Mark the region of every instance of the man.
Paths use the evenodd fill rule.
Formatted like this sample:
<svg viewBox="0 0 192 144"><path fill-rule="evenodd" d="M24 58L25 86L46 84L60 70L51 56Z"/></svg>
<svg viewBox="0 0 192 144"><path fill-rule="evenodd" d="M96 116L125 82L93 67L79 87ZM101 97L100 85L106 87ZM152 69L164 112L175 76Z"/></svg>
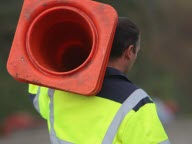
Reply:
<svg viewBox="0 0 192 144"><path fill-rule="evenodd" d="M112 48L108 65L102 87L101 91L96 96L88 97L52 89L30 85L29 90L35 106L39 113L47 120L52 144L63 144L67 143L84 144L139 144L168 144L169 142L166 134L157 115L155 105L147 94L132 83L128 79L124 73L129 71L133 65L137 57L140 47L140 33L136 25L126 18L119 18L115 36Z"/></svg>

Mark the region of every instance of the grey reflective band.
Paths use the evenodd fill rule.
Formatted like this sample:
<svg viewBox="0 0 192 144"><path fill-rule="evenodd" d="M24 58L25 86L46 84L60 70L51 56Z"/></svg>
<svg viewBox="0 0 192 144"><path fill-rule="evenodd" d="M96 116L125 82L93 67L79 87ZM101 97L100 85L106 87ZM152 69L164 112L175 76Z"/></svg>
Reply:
<svg viewBox="0 0 192 144"><path fill-rule="evenodd" d="M39 102L40 88L39 86L38 89L38 90L36 95L34 99L33 100L33 104L36 110L40 113Z"/></svg>
<svg viewBox="0 0 192 144"><path fill-rule="evenodd" d="M50 98L50 106L49 104L50 110L50 129L51 127L50 132L50 136L56 135L54 128L54 90L53 89L49 89L48 92L48 94Z"/></svg>
<svg viewBox="0 0 192 144"><path fill-rule="evenodd" d="M50 139L52 144L73 144L59 139L54 135L51 135L50 133Z"/></svg>
<svg viewBox="0 0 192 144"><path fill-rule="evenodd" d="M169 140L166 140L160 143L158 144L171 144Z"/></svg>
<svg viewBox="0 0 192 144"><path fill-rule="evenodd" d="M66 141L60 140L60 139L55 136L57 135L52 135L50 134L51 143L54 144L73 144Z"/></svg>
<svg viewBox="0 0 192 144"><path fill-rule="evenodd" d="M58 138L57 139L56 133L54 127L54 94L55 90L53 89L49 89L48 92L48 94L50 98L50 106L49 104L50 110L50 129L51 127L50 134L50 139L52 144L73 144L66 141L62 140Z"/></svg>
<svg viewBox="0 0 192 144"><path fill-rule="evenodd" d="M120 125L124 118L127 114L128 113L144 98L148 96L146 92L141 89L138 89L134 91L127 99L122 105L118 111L111 124L107 131L107 132L103 140L102 144L112 144L114 138Z"/></svg>

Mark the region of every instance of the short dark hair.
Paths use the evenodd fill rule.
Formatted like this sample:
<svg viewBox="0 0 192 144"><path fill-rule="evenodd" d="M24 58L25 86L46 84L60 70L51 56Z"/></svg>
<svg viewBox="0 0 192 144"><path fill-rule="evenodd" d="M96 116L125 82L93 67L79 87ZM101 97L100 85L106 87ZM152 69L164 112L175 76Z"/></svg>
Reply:
<svg viewBox="0 0 192 144"><path fill-rule="evenodd" d="M131 45L135 46L134 47L133 51L135 54L136 50L136 47L139 37L140 32L139 29L136 24L135 24L127 18L125 17L119 17L118 19L118 23L117 25L115 34L113 42L111 51L110 58L111 59L117 58L121 56L125 50L126 49Z"/></svg>

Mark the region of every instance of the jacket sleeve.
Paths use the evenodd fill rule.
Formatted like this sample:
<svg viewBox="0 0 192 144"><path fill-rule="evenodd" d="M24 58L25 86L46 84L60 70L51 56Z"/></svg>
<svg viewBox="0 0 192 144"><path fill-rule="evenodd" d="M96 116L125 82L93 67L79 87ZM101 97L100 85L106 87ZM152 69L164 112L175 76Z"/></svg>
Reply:
<svg viewBox="0 0 192 144"><path fill-rule="evenodd" d="M166 133L159 119L156 111L156 107L154 103L148 103L143 106L137 111L136 112L132 110L132 116L126 116L121 126L122 130L122 140L123 144L170 144Z"/></svg>
<svg viewBox="0 0 192 144"><path fill-rule="evenodd" d="M30 83L28 89L29 95L32 101L35 108L40 115L45 119L49 118L48 117L49 111L49 106L50 100L48 94L48 88L35 85L31 84Z"/></svg>
<svg viewBox="0 0 192 144"><path fill-rule="evenodd" d="M34 100L36 95L38 92L38 88L39 86L31 84L29 84L28 87L28 91L30 100L33 102L33 100Z"/></svg>

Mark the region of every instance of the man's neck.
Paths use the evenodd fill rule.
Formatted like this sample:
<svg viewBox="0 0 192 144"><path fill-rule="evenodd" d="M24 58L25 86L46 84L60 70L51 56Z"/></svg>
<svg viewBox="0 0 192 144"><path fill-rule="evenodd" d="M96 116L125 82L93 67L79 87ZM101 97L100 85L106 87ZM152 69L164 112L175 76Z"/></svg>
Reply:
<svg viewBox="0 0 192 144"><path fill-rule="evenodd" d="M123 64L120 59L118 60L116 60L112 61L114 60L109 60L108 65L108 67L111 67L116 69L124 73L126 72L126 68Z"/></svg>

